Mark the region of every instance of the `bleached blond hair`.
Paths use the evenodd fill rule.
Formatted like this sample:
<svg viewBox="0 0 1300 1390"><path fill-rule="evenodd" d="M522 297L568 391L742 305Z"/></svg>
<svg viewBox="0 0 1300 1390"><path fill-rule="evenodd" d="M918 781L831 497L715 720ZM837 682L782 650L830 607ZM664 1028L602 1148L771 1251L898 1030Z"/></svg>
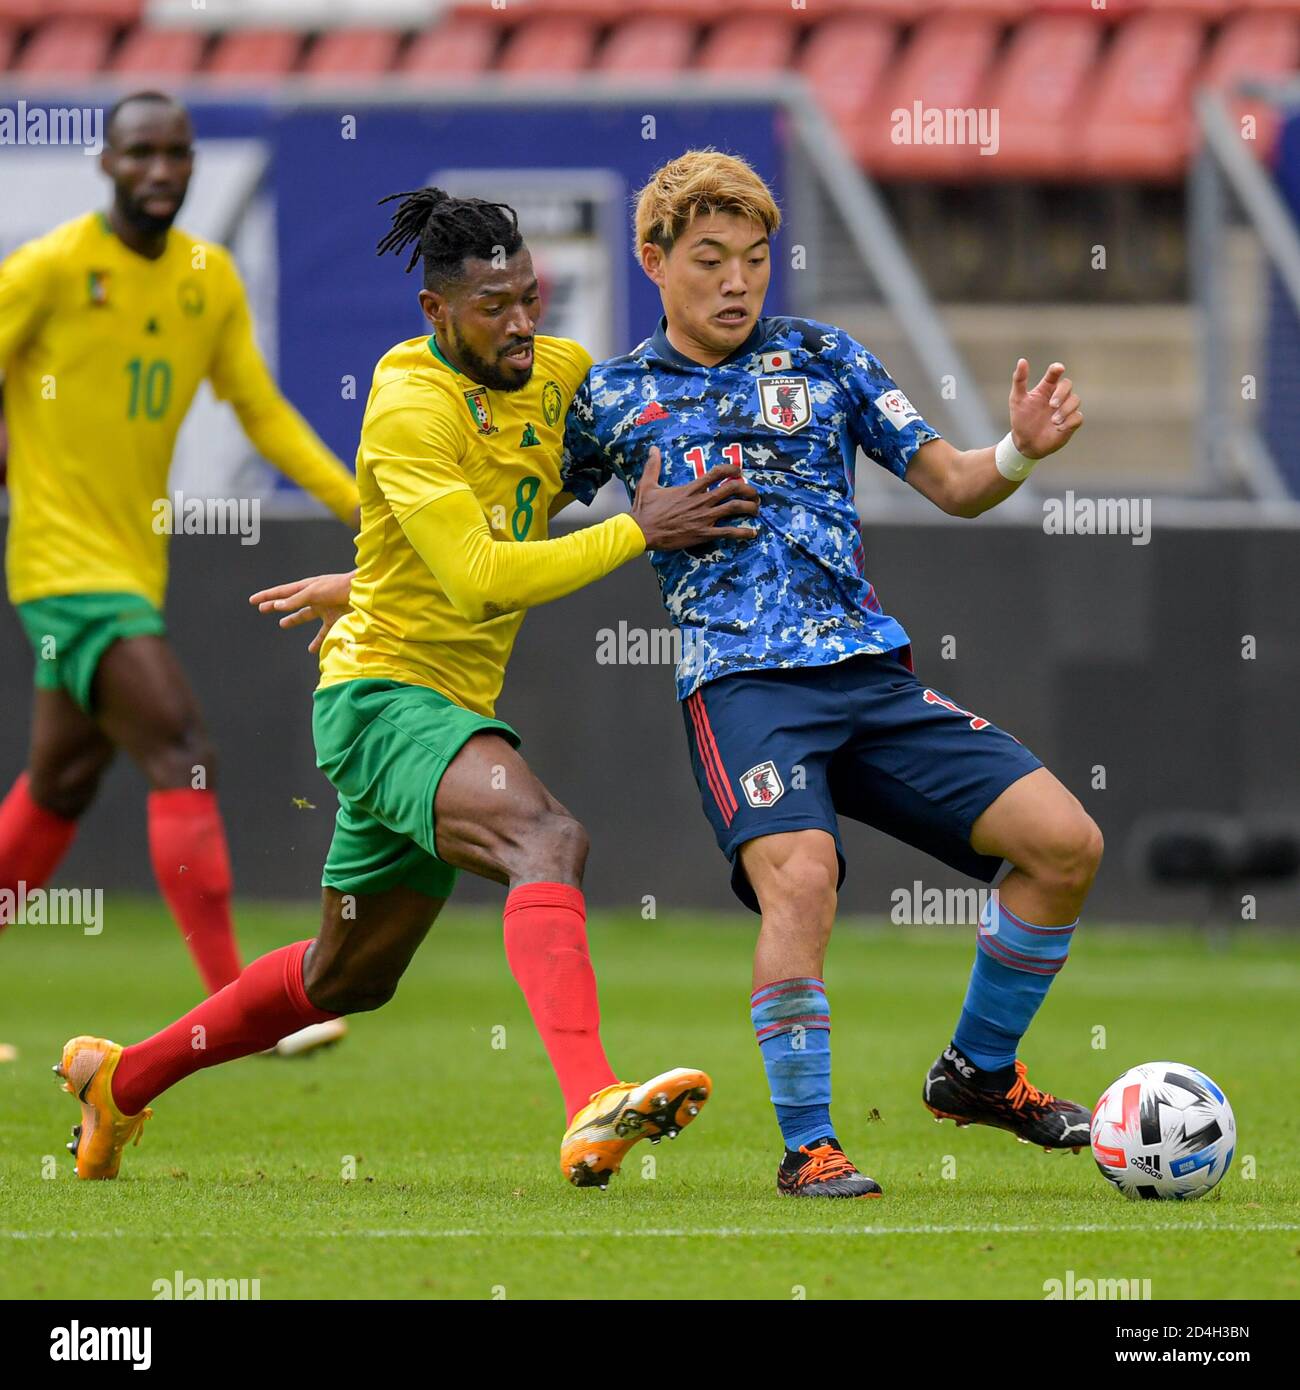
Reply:
<svg viewBox="0 0 1300 1390"><path fill-rule="evenodd" d="M635 253L639 258L641 247L650 241L668 252L696 216L724 213L749 218L763 226L769 237L778 230L782 216L769 187L745 159L709 148L688 151L660 166L635 196Z"/></svg>

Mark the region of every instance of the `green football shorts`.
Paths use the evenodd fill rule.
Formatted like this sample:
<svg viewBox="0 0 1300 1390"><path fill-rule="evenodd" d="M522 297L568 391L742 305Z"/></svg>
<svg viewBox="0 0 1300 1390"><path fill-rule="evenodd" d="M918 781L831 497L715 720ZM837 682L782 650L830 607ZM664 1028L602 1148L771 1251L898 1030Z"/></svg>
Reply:
<svg viewBox="0 0 1300 1390"><path fill-rule="evenodd" d="M144 635L164 635L165 624L162 612L142 596L126 593L87 593L41 598L16 605L16 611L36 655L35 684L40 689L65 690L83 712L92 714L92 687L96 670L107 649L117 640Z"/></svg>
<svg viewBox="0 0 1300 1390"><path fill-rule="evenodd" d="M314 692L313 729L317 763L339 793L335 830L323 871L322 885L346 893L374 894L401 885L438 899L450 896L459 871L436 857L433 801L442 775L466 741L480 731L498 732L517 748L520 736L506 723L470 712L430 688L389 680L351 679Z"/></svg>

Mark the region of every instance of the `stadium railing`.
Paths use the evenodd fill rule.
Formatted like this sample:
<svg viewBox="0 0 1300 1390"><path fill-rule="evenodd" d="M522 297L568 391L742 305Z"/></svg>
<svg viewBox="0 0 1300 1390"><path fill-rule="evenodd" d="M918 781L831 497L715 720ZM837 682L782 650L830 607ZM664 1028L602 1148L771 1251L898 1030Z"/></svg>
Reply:
<svg viewBox="0 0 1300 1390"><path fill-rule="evenodd" d="M1294 398L1300 385L1300 361L1296 327L1300 320L1300 229L1277 184L1252 153L1222 95L1208 89L1199 95L1196 110L1202 145L1190 177L1189 217L1194 291L1203 323L1202 384L1197 470L1201 491L1219 493L1246 490L1251 496L1276 502L1300 495L1300 467L1295 460L1296 435L1285 426L1297 423L1296 409L1288 422L1273 414L1271 431L1263 429L1257 402L1267 404L1267 388L1280 385ZM1243 227L1271 278L1274 297L1267 330L1245 329L1255 341L1240 343L1243 330L1235 311L1243 297L1233 279L1234 226ZM1247 83L1241 91L1271 98L1278 106L1300 105L1300 86ZM1257 379L1267 370L1268 382Z"/></svg>

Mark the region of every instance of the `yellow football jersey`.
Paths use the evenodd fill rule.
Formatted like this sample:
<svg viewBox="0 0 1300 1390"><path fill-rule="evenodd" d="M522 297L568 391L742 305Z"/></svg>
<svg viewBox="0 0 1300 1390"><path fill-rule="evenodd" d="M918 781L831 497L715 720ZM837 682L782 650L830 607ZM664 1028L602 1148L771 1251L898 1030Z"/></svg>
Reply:
<svg viewBox="0 0 1300 1390"><path fill-rule="evenodd" d="M210 378L217 396L231 403L251 441L268 460L322 500L339 518L350 521L359 501L354 479L278 391L255 344L247 300L237 271L227 251L173 227L161 257L151 260L126 248L100 213L90 213L22 246L0 265L0 367L9 440L8 486L12 500L6 563L10 597L14 603L55 595L115 591L136 593L161 606L166 587L168 536L156 523L155 501L164 498L176 435L201 380Z"/></svg>
<svg viewBox="0 0 1300 1390"><path fill-rule="evenodd" d="M389 679L431 687L467 709L491 716L524 611L509 612L483 622L472 622L456 611L441 584L404 534L400 521L451 492L470 491L480 506L494 541L546 540L550 510L561 491L560 468L565 418L572 396L591 366L591 356L574 341L538 336L534 340L534 369L529 385L515 392L491 391L461 374L438 353L434 339L417 338L394 346L377 364L363 422L356 469L363 509L350 611L334 625L321 650L322 687L357 678Z"/></svg>

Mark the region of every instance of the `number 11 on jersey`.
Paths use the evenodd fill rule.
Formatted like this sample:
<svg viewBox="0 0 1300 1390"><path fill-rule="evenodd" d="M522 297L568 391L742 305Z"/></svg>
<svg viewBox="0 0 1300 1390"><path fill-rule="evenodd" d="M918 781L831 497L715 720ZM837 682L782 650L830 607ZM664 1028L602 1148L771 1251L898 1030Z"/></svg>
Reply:
<svg viewBox="0 0 1300 1390"><path fill-rule="evenodd" d="M695 446L685 452L684 460L692 468L697 479L703 477L707 471L704 449L700 446ZM724 462L738 468L744 468L743 447L740 443L732 443L725 446L721 451Z"/></svg>

